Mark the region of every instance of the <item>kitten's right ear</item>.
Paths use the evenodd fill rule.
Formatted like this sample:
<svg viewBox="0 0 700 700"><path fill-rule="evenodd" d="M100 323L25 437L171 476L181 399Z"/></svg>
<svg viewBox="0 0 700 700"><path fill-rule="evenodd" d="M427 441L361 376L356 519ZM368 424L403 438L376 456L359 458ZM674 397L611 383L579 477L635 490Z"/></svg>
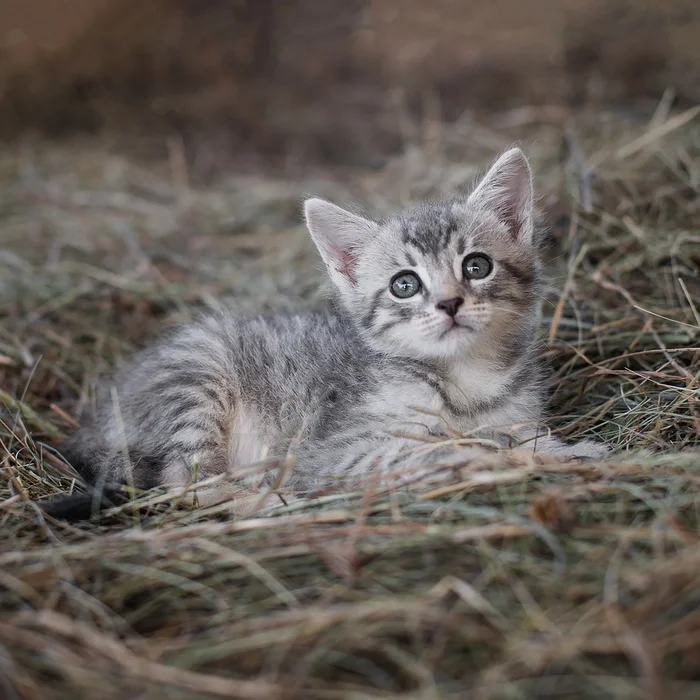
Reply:
<svg viewBox="0 0 700 700"><path fill-rule="evenodd" d="M378 225L374 222L347 211L327 201L317 198L305 200L304 209L306 224L328 270L332 280L339 288L345 289L356 284L355 270L358 254L367 240L377 233Z"/></svg>

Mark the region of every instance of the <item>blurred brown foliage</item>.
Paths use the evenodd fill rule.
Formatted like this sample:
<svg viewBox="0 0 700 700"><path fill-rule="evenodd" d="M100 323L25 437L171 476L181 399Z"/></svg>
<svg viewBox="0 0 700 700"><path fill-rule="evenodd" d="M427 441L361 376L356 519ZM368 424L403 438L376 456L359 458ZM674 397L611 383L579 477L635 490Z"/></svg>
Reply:
<svg viewBox="0 0 700 700"><path fill-rule="evenodd" d="M296 153L327 161L371 163L401 144L403 115L456 119L465 108L483 110L533 105L628 102L644 98L657 100L666 88L672 88L681 100L700 101L700 45L694 39L700 30L700 8L695 0L669 0L663 7L651 0L472 0L147 0L64 0L58 13L52 0L6 0L0 12L0 26L21 25L22 34L13 29L0 52L0 133L9 137L26 128L58 134L107 128L138 133L207 132L225 135L227 145L267 153Z"/></svg>

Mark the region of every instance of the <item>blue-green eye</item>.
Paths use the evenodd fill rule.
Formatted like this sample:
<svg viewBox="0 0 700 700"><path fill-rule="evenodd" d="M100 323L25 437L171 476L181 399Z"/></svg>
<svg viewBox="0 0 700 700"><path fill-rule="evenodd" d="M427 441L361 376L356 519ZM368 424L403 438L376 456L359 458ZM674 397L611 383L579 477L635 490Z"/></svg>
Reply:
<svg viewBox="0 0 700 700"><path fill-rule="evenodd" d="M463 260L462 266L463 274L465 279L483 279L489 275L493 268L492 262L490 258L483 254L476 253L468 256Z"/></svg>
<svg viewBox="0 0 700 700"><path fill-rule="evenodd" d="M392 278L390 285L390 290L393 295L399 298L408 298L413 296L419 292L421 288L421 282L419 277L413 272L404 271L399 273Z"/></svg>

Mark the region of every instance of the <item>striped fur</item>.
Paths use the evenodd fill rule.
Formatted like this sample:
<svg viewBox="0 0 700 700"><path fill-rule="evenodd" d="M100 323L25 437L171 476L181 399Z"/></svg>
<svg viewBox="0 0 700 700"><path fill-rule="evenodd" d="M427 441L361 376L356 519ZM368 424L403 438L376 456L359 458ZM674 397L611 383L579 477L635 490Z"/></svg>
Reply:
<svg viewBox="0 0 700 700"><path fill-rule="evenodd" d="M200 479L294 452L295 464L287 485L300 490L316 488L328 476L365 474L402 460L402 453L421 444L411 436L440 435L449 430L492 435L494 430L515 432L517 438L526 439L542 426L542 374L533 340L538 298L539 264L530 171L523 154L515 148L502 156L471 195L444 202L424 203L377 223L315 198L306 203L306 221L335 286L336 296L326 309L291 314L237 318L227 315L207 317L162 339L105 383L93 416L76 434L67 447L67 456L92 483L132 481L139 487L184 484L197 475ZM394 274L408 270L420 276L422 291L409 299L397 298L388 289ZM541 438L538 448L568 456L600 456L605 450L589 442L568 448L552 438ZM462 260L477 251L493 260L493 271L484 279L464 279ZM436 305L443 299L462 299L454 319ZM436 455L411 456L408 461L433 461Z"/></svg>

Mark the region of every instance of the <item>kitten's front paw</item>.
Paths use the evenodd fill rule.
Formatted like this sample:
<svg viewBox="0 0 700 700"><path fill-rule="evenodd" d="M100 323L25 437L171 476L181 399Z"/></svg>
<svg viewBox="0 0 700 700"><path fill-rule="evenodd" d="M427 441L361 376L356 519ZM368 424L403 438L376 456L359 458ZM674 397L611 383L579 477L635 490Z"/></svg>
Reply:
<svg viewBox="0 0 700 700"><path fill-rule="evenodd" d="M607 445L589 440L583 440L571 445L561 442L558 438L550 437L543 441L539 441L536 452L546 454L550 454L570 460L585 461L595 461L603 459L610 454L611 450Z"/></svg>
<svg viewBox="0 0 700 700"><path fill-rule="evenodd" d="M588 440L583 440L573 445L568 446L571 452L571 457L583 462L588 461L596 461L601 460L608 456L611 452L611 448L604 444Z"/></svg>

